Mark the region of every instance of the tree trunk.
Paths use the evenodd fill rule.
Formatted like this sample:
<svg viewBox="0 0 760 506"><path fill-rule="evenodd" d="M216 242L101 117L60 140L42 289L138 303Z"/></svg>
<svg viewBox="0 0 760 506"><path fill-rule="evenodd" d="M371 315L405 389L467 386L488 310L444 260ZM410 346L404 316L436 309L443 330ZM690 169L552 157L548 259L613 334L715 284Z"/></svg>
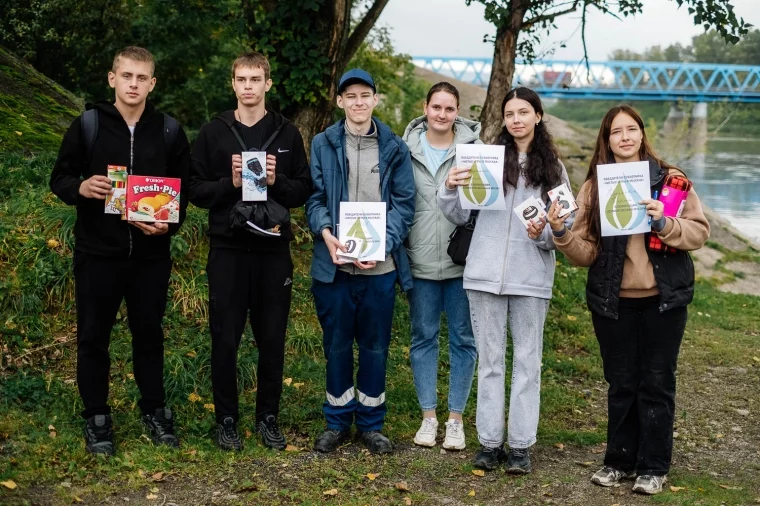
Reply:
<svg viewBox="0 0 760 506"><path fill-rule="evenodd" d="M489 144L494 143L503 127L503 111L501 111L501 104L506 93L510 90L515 68L515 61L517 45L517 41L527 9L528 0L511 0L509 17L497 29L492 68L486 99L481 113L480 120L482 125L481 138L484 143Z"/></svg>
<svg viewBox="0 0 760 506"><path fill-rule="evenodd" d="M299 105L289 108L286 113L299 129L304 139L308 154L311 142L315 135L325 130L331 122L335 105L335 98L337 91L337 82L360 45L376 22L389 0L375 0L355 28L351 32L351 8L355 1L349 0L326 0L317 14L316 27L325 34L324 41L325 54L331 63L323 87L327 92L325 96L319 95L317 102L307 106Z"/></svg>

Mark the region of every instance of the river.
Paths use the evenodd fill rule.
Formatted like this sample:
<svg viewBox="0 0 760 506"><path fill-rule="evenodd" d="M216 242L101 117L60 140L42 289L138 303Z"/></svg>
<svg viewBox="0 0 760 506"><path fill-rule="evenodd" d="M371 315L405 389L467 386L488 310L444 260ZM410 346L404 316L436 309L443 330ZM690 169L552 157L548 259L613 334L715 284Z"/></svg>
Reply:
<svg viewBox="0 0 760 506"><path fill-rule="evenodd" d="M756 139L743 139L728 138L709 140L706 154L697 156L681 165L689 178L694 182L695 188L702 202L728 221L748 238L760 244L760 141Z"/></svg>

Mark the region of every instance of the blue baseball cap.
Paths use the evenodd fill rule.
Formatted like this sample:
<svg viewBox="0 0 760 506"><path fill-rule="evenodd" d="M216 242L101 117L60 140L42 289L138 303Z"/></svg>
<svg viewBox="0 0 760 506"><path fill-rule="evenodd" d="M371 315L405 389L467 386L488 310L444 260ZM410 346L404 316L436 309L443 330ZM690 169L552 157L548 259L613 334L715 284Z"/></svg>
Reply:
<svg viewBox="0 0 760 506"><path fill-rule="evenodd" d="M364 70L356 68L344 73L339 82L337 91L339 95L350 85L355 84L364 84L372 88L373 92L377 93L374 81L370 74Z"/></svg>

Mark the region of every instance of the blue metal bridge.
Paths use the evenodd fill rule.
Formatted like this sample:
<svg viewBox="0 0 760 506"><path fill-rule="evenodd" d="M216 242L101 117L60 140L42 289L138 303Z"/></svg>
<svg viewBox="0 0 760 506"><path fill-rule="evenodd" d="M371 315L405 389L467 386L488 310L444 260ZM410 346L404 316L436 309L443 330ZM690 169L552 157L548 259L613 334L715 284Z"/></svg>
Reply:
<svg viewBox="0 0 760 506"><path fill-rule="evenodd" d="M628 101L633 100L711 102L731 102L760 103L760 66L630 61L590 61L587 69L585 62L573 61L548 60L530 63L516 61L513 85L528 86L545 98L612 100ZM411 59L416 65L450 77L482 87L487 87L490 77L492 62L490 58L426 57L417 56Z"/></svg>

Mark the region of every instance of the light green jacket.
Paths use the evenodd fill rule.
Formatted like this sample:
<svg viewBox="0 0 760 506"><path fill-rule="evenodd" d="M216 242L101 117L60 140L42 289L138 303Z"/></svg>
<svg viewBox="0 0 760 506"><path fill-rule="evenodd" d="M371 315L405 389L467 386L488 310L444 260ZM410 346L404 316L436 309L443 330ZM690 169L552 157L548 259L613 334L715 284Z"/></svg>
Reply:
<svg viewBox="0 0 760 506"><path fill-rule="evenodd" d="M481 143L479 136L481 128L480 123L457 117L454 124L455 138L441 165L433 176L426 166L426 160L420 138L427 131L427 121L425 115L414 119L407 127L402 139L407 143L411 154L416 191L414 220L406 244L413 277L428 280L445 280L463 276L463 267L454 264L446 252L450 235L456 227L444 217L437 204L437 194L450 169L455 163L455 144Z"/></svg>

